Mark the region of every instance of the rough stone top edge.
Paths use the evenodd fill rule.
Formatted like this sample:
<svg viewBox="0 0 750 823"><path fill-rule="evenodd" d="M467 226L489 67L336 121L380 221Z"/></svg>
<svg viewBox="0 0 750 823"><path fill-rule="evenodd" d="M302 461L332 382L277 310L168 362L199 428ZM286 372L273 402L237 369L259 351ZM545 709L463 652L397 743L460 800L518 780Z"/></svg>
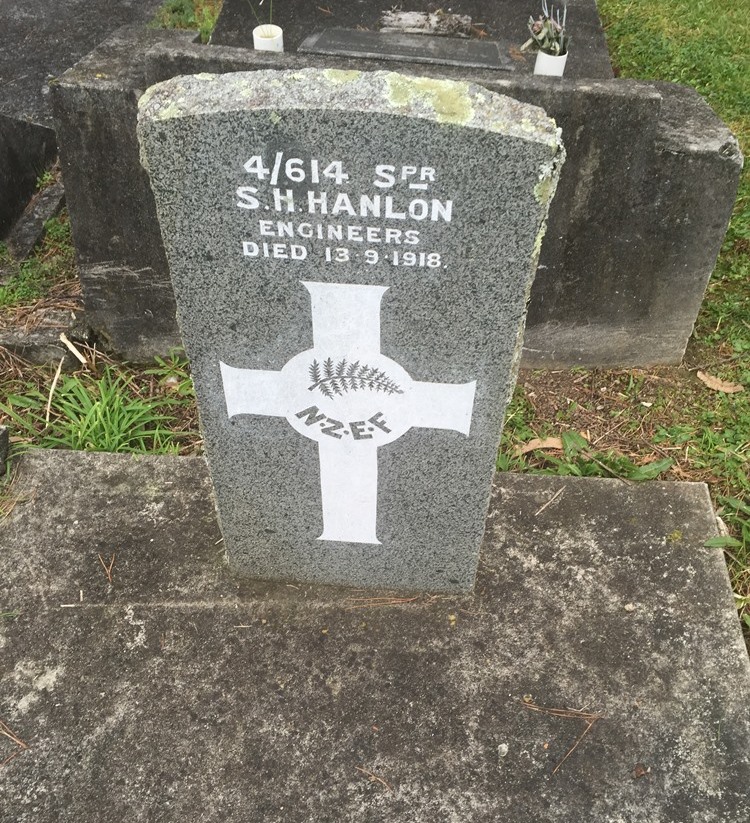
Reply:
<svg viewBox="0 0 750 823"><path fill-rule="evenodd" d="M146 51L147 62L157 63L187 58L200 64L213 65L210 73L217 73L216 66L228 66L221 71L256 71L266 69L271 64L283 66L284 70L299 71L308 68L327 69L343 63L345 68L368 72L371 62L364 58L343 58L308 53L288 52L279 53L258 51L241 47L211 44L208 54L205 45L195 42L195 37L184 37L185 33L175 30L173 40L157 42ZM497 89L509 88L545 89L549 87L549 78L528 74L514 74L502 76L495 70L393 61L391 71L409 76L420 75L451 80L464 78L470 83ZM554 89L561 95L592 93L606 94L613 97L636 97L659 102L662 96L650 81L627 78L564 78L556 78Z"/></svg>
<svg viewBox="0 0 750 823"><path fill-rule="evenodd" d="M548 146L556 153L562 146L559 128L543 109L488 90L470 82L410 76L388 71L365 72L328 69L301 69L297 70L259 70L218 75L204 74L179 76L150 87L139 101L139 123L236 111L278 110L279 93L283 90L284 109L350 111L407 116L439 123L475 128Z"/></svg>

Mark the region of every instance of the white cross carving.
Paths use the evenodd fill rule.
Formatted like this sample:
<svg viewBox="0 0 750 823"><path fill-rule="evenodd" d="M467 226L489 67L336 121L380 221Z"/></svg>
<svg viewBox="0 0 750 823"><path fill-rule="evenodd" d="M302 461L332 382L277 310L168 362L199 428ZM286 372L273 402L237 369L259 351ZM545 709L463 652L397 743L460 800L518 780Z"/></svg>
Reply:
<svg viewBox="0 0 750 823"><path fill-rule="evenodd" d="M476 383L449 384L414 381L402 367L380 353L380 304L387 287L303 282L312 299L313 348L294 356L279 372L236 368L220 362L228 417L243 414L284 417L299 433L318 442L323 522L322 540L380 544L376 533L378 468L377 448L398 438L412 427L454 430L469 435Z"/></svg>

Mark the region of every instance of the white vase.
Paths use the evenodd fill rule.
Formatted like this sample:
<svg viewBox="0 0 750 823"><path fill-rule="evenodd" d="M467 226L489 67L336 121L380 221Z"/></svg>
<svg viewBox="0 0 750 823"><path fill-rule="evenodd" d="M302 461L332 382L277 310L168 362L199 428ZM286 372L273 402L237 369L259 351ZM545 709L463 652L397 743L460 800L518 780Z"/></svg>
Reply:
<svg viewBox="0 0 750 823"><path fill-rule="evenodd" d="M254 28L253 35L254 48L257 50L280 52L284 52L283 41L283 30L279 26L272 24L264 24Z"/></svg>
<svg viewBox="0 0 750 823"><path fill-rule="evenodd" d="M563 55L552 55L539 51L537 55L534 70L534 75L543 75L561 77L563 76L568 55L567 52Z"/></svg>

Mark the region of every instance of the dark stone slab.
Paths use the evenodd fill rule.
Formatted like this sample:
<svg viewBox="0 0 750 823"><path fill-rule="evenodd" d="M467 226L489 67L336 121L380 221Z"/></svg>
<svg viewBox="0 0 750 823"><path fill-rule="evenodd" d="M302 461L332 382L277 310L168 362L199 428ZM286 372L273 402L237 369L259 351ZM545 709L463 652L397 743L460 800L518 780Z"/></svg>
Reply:
<svg viewBox="0 0 750 823"><path fill-rule="evenodd" d="M37 178L51 162L56 152L52 116L49 104L49 80L66 70L103 40L118 27L128 23L147 23L161 4L160 0L72 0L4 0L0 5L0 22L3 40L0 50L0 238L32 197Z"/></svg>
<svg viewBox="0 0 750 823"><path fill-rule="evenodd" d="M299 45L299 52L308 53L378 59L382 60L484 68L511 71L515 70L515 65L507 54L508 48L496 42L399 33L384 33L334 28L311 35Z"/></svg>
<svg viewBox="0 0 750 823"><path fill-rule="evenodd" d="M65 198L64 187L61 181L56 181L35 195L13 227L6 239L8 249L15 259L20 261L28 258L45 234L45 223L59 213L63 206Z"/></svg>
<svg viewBox="0 0 750 823"><path fill-rule="evenodd" d="M0 237L4 237L35 191L37 179L51 163L56 154L55 134L52 129L8 117L0 113Z"/></svg>
<svg viewBox="0 0 750 823"><path fill-rule="evenodd" d="M308 36L335 28L357 29L371 36L377 32L383 10L389 8L389 4L374 3L369 0L333 0L323 3L318 0L286 0L274 5L274 21L284 29L284 41L287 51L296 51ZM534 55L521 53L518 49L528 38L527 22L530 14L538 13L539 3L520 0L457 0L444 9L458 15L469 15L478 29L486 32L490 40L500 41L503 45L503 53L512 59L517 71L528 73L533 71ZM605 39L594 0L568 0L568 23L574 41L566 68L566 76L570 78L594 78L607 79L613 76ZM248 0L225 0L211 42L217 45L252 48L252 30L257 24ZM435 12L438 5L429 0L411 0L402 10Z"/></svg>
<svg viewBox="0 0 750 823"><path fill-rule="evenodd" d="M130 360L147 360L155 353L165 353L180 343L174 315L175 305L148 178L140 165L135 128L137 101L145 87L143 54L155 43L169 39L171 34L132 26L121 30L57 80L51 90L61 161L86 313L93 330L110 348Z"/></svg>
<svg viewBox="0 0 750 823"><path fill-rule="evenodd" d="M368 602L363 591L239 583L228 573L210 500L208 475L201 459L48 452L25 455L14 491L21 499L0 528L0 607L19 616L0 620L0 718L29 746L25 750L0 736L0 759L19 753L3 767L4 819L18 823L119 823L130 818L171 823L197 818L207 823L373 820L547 823L745 823L750 769L750 666L734 610L721 552L702 547L717 530L705 486L498 475L475 594ZM603 714L554 775L554 770L586 728L586 722L526 709L525 694L541 707L582 709ZM115 554L110 586L98 555L108 564Z"/></svg>

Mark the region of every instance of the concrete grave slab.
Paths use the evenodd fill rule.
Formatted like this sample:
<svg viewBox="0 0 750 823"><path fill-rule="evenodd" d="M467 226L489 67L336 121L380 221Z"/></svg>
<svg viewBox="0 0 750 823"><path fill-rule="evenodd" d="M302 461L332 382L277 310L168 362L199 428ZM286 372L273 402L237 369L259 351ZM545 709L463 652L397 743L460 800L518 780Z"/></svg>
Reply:
<svg viewBox="0 0 750 823"><path fill-rule="evenodd" d="M376 586L462 590L472 585L504 410L515 383L524 315L546 216L564 155L555 124L541 110L466 84L394 74L308 70L180 77L149 89L138 104L142 161L149 171L176 297L182 337L190 360L227 550L237 569L256 577Z"/></svg>
<svg viewBox="0 0 750 823"><path fill-rule="evenodd" d="M26 747L0 735L3 797L2 823L121 823L125 820L292 823L350 820L481 823L688 823L746 823L750 772L750 671L720 551L702 548L718 532L704 485L497 475L476 590L471 596L396 595L375 599L360 591L240 582L228 570L213 509L206 465L201 459L33 451L22 458L14 491L19 502L0 526L0 718ZM582 738L589 720L553 713L557 708L601 716ZM111 585L99 557L111 564Z"/></svg>
<svg viewBox="0 0 750 823"><path fill-rule="evenodd" d="M324 34L332 29L359 30L364 38L376 37L383 26L384 14L398 6L368 2L364 0L333 0L324 4L311 0L286 0L274 5L274 21L284 29L284 43L287 51L296 52L305 39L316 34ZM519 48L528 38L527 22L530 15L539 13L541 3L536 0L456 0L443 11L470 18L475 29L471 32L476 43L489 41L499 48L504 59L513 64L517 72L530 74L533 70L535 55L520 52ZM566 67L566 77L608 79L613 77L608 51L595 0L568 0L568 21L574 43ZM212 45L253 48L252 31L257 23L248 0L225 0L211 40ZM434 12L440 7L429 0L411 0L402 10L412 12ZM265 21L265 8L259 8L261 19Z"/></svg>

